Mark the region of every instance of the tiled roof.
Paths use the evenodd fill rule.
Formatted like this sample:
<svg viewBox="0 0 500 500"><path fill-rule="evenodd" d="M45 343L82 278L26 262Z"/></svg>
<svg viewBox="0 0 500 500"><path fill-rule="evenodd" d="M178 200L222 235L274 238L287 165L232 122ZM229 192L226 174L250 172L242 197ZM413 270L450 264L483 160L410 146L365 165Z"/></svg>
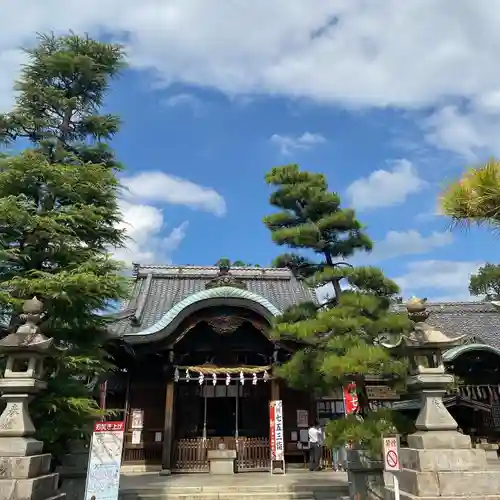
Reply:
<svg viewBox="0 0 500 500"><path fill-rule="evenodd" d="M129 302L122 305L121 310L116 316L116 320L110 326L110 333L114 336L128 336L132 334L140 335L144 331L156 324L175 306L188 297L204 290L207 283L218 275L220 268L213 266L208 267L192 266L140 266L135 269L136 275L136 282ZM308 301L317 301L315 294L304 282L296 279L290 270L286 268L271 268L235 267L230 269L231 276L243 281L248 291L262 297L278 310L282 312L292 305Z"/></svg>
<svg viewBox="0 0 500 500"><path fill-rule="evenodd" d="M500 348L500 313L491 303L485 302L461 302L449 303L427 303L427 310L430 314L427 322L452 337L465 334L473 341L477 343L485 343ZM397 309L402 312L407 310L404 305L398 305Z"/></svg>

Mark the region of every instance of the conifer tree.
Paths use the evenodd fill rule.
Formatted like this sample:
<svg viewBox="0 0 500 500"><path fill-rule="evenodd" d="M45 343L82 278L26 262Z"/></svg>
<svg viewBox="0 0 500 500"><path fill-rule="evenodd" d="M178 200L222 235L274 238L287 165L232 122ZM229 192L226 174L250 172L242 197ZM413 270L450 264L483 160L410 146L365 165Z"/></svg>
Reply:
<svg viewBox="0 0 500 500"><path fill-rule="evenodd" d="M398 286L375 267L354 267L346 261L358 251L370 252L372 243L353 210L341 207L341 201L336 193L330 192L324 175L300 170L296 164L271 169L265 181L275 189L270 198L270 204L279 211L263 218L275 243L303 253L289 253L278 258L276 264L287 265L316 289L325 285L331 285L333 296L321 304L307 303L293 307L276 320L273 331L275 336L296 340L301 347L281 368L280 373L293 387L323 390L355 381L357 387L361 414L366 416L369 409L365 388L366 375L383 375L396 379L406 374L406 361L394 358L384 347L377 344L381 338L400 334L411 327L406 315L391 314L390 305L399 292Z"/></svg>
<svg viewBox="0 0 500 500"><path fill-rule="evenodd" d="M119 184L116 174L120 167L108 142L118 130L120 121L117 116L98 113L110 82L125 65L122 47L71 34L63 37L40 36L36 47L28 50L29 60L15 86L17 97L12 111L0 116L0 141L9 147L26 148L20 152L6 150L0 159L0 312L5 321L3 334L16 328L22 301L36 296L44 302L46 315L42 327L44 334L55 339L58 350L48 364L48 389L32 402L32 411L39 435L47 444L49 451L58 454L64 451L68 440L78 438L100 412L91 392L98 376L109 367L109 361L102 348L106 325L102 311L125 295L126 284L119 274L120 265L108 256L108 249L123 245L124 235L116 226L121 217L117 203Z"/></svg>
<svg viewBox="0 0 500 500"><path fill-rule="evenodd" d="M477 274L472 275L470 279L469 290L470 294L476 296L483 296L484 300L489 301L496 301L500 299L500 265L496 264L487 263L478 269Z"/></svg>

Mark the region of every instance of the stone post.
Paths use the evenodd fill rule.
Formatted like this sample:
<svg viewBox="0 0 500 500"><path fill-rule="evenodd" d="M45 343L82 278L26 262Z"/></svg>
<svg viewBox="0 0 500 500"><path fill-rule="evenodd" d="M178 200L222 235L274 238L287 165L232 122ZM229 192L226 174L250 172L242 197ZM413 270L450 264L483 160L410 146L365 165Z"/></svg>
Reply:
<svg viewBox="0 0 500 500"><path fill-rule="evenodd" d="M16 333L10 334L0 341L0 353L7 355L7 360L4 378L0 378L0 390L7 405L0 417L0 498L18 500L57 500L65 498L64 493L58 493L58 474L50 473L51 455L43 453L43 443L34 438L35 429L28 408L29 403L36 394L45 389L47 384L42 379L44 371L43 362L54 341L41 334L38 325L42 318L43 304L35 298L24 303L22 319L25 323L18 328Z"/></svg>
<svg viewBox="0 0 500 500"><path fill-rule="evenodd" d="M375 460L369 457L364 450L352 449L347 449L347 469L349 493L349 498L357 500L383 500L385 495L385 488L383 468L383 462L380 460Z"/></svg>
<svg viewBox="0 0 500 500"><path fill-rule="evenodd" d="M470 437L457 431L457 424L443 403L443 397L449 384L453 381L453 376L445 372L442 352L460 343L464 336L452 339L425 322L429 315L426 311L425 301L414 298L407 303L408 315L415 323L414 331L407 337L403 339L403 345L410 360L411 371L408 381L409 388L421 394L421 408L416 423L417 431L408 437L409 448L401 449L400 459L402 468L399 474L400 494L402 500L411 499L440 497L440 500L449 500L466 497L470 499L482 499L497 496L500 491L500 470L491 471L487 469L486 455L484 450L472 448Z"/></svg>
<svg viewBox="0 0 500 500"><path fill-rule="evenodd" d="M84 498L89 457L89 444L88 440L84 439L68 443L68 453L62 457L62 465L56 469L60 476L61 480L60 490L66 493L66 500L83 500Z"/></svg>

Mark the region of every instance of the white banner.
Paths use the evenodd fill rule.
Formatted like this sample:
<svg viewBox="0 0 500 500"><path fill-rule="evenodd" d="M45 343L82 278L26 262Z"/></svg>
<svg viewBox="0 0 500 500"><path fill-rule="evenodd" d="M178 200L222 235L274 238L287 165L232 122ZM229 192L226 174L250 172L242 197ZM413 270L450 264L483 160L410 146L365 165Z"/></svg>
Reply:
<svg viewBox="0 0 500 500"><path fill-rule="evenodd" d="M270 401L270 433L271 455L271 459L274 461L284 461L284 442L283 419L283 408L281 400Z"/></svg>
<svg viewBox="0 0 500 500"><path fill-rule="evenodd" d="M100 422L95 424L92 439L87 474L85 496L85 500L117 500L119 492L120 469L124 437L124 422Z"/></svg>

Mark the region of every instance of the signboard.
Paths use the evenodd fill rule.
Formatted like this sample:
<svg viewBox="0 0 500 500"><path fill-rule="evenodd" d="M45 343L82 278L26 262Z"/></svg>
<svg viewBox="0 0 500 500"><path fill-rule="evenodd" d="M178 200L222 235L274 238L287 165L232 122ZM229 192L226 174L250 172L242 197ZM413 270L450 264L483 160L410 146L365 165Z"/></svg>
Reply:
<svg viewBox="0 0 500 500"><path fill-rule="evenodd" d="M367 396L369 400L396 400L400 398L396 391L390 387L385 385L381 385L379 386L366 386Z"/></svg>
<svg viewBox="0 0 500 500"><path fill-rule="evenodd" d="M120 469L124 436L124 421L118 421L116 422L101 422L95 423L92 437L86 481L85 496L85 500L117 500L119 492Z"/></svg>
<svg viewBox="0 0 500 500"><path fill-rule="evenodd" d="M359 405L358 397L357 393L356 384L354 383L350 383L343 388L343 395L345 415L349 415L358 411Z"/></svg>
<svg viewBox="0 0 500 500"><path fill-rule="evenodd" d="M142 410L140 409L132 409L131 414L131 429L142 429L143 427L143 417L144 415Z"/></svg>
<svg viewBox="0 0 500 500"><path fill-rule="evenodd" d="M303 410L299 409L298 411L297 409L297 427L302 428L307 427L305 428L309 427L309 417L308 410Z"/></svg>
<svg viewBox="0 0 500 500"><path fill-rule="evenodd" d="M392 436L388 437L383 437L383 445L384 467L385 471L391 472L395 472L400 471L401 467L400 465L399 450L399 436Z"/></svg>
<svg viewBox="0 0 500 500"><path fill-rule="evenodd" d="M270 437L271 459L273 461L284 461L284 443L283 420L283 409L281 400L270 401Z"/></svg>

